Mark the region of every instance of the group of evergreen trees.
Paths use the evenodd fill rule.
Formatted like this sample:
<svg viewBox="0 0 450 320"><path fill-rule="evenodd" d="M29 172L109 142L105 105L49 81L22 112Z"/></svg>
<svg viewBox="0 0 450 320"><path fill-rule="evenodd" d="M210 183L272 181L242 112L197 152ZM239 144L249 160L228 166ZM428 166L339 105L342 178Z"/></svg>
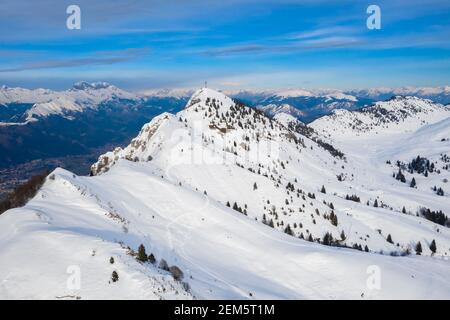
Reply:
<svg viewBox="0 0 450 320"><path fill-rule="evenodd" d="M246 211L247 206L245 203L244 208L243 210L242 207L240 207L235 201L233 205L232 208L232 209L245 215L247 215L247 209ZM226 204L227 207L231 207L230 203L228 200Z"/></svg>
<svg viewBox="0 0 450 320"><path fill-rule="evenodd" d="M397 160L397 165L399 169L397 173L393 173L393 177L403 183L406 183L406 178L401 169L403 169L411 174L415 173L422 174L426 177L428 177L428 174L436 171L434 163L424 157L417 156L410 163L405 164ZM415 178L413 177L410 183L410 187L414 188L417 184Z"/></svg>
<svg viewBox="0 0 450 320"><path fill-rule="evenodd" d="M443 226L450 227L450 219L441 211L433 211L428 208L420 208L419 210L419 214L428 220L434 222Z"/></svg>
<svg viewBox="0 0 450 320"><path fill-rule="evenodd" d="M436 241L433 239L429 246L429 248L433 255L434 253L435 255L437 248ZM421 255L422 251L422 246L420 241L416 244L415 249L417 255Z"/></svg>
<svg viewBox="0 0 450 320"><path fill-rule="evenodd" d="M175 266L169 266L165 260L161 259L159 264L158 267L163 270L168 271L170 272L175 280L181 281L183 278L183 273L179 267ZM156 260L153 254L147 255L145 247L143 244L140 244L136 257L137 260L144 263L149 262L152 264L156 264ZM115 282L114 279L113 282Z"/></svg>
<svg viewBox="0 0 450 320"><path fill-rule="evenodd" d="M428 175L428 172L434 172L435 170L435 166L433 162L424 157L417 156L417 157L407 164L407 168L410 173L416 172L420 174Z"/></svg>
<svg viewBox="0 0 450 320"><path fill-rule="evenodd" d="M406 181L406 179L404 175L405 174L403 174L401 169L399 169L396 175L395 172L393 176L396 178L394 179L401 181L403 183L407 182Z"/></svg>
<svg viewBox="0 0 450 320"><path fill-rule="evenodd" d="M143 244L141 244L138 248L137 259L138 261L145 262L149 262L152 264L153 264L157 261L156 260L154 256L152 252L150 255L147 255L146 250Z"/></svg>
<svg viewBox="0 0 450 320"><path fill-rule="evenodd" d="M399 167L399 169L396 175L394 172L393 177L397 180L398 180L403 183L406 183L406 178L401 169ZM415 188L417 186L416 179L413 177L410 183L410 187L413 188Z"/></svg>
<svg viewBox="0 0 450 320"><path fill-rule="evenodd" d="M356 195L349 195L347 194L345 198L347 200L348 200L356 202L360 202L360 198Z"/></svg>
<svg viewBox="0 0 450 320"><path fill-rule="evenodd" d="M439 188L435 186L433 188L434 193L435 191L436 193L436 194L440 196L444 196L444 191L440 186Z"/></svg>

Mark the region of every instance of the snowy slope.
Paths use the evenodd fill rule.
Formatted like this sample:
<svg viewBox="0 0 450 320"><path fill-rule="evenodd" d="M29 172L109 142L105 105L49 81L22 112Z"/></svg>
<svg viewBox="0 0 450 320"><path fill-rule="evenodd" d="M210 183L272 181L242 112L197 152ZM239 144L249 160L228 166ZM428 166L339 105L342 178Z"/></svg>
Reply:
<svg viewBox="0 0 450 320"><path fill-rule="evenodd" d="M416 215L421 207L430 208L434 211L442 211L446 216L450 216L450 200L447 183L450 178L449 155L450 146L449 131L450 111L448 107L433 103L428 100L410 97L397 97L385 102L380 102L371 107L359 111L349 112L345 110L337 110L333 115L323 117L310 124L316 134L344 152L349 160L349 164L346 169L350 169L353 174L343 173L351 183L359 192L363 203L368 196L376 195L386 206L395 211L403 211L404 206L408 215ZM420 173L415 170L408 169L408 164L418 157L422 158L431 163L435 169L426 173ZM434 186L443 188L445 194L441 197L433 190ZM394 179L400 169L405 178L404 182ZM411 188L413 177L417 183ZM436 230L443 227L435 226Z"/></svg>
<svg viewBox="0 0 450 320"><path fill-rule="evenodd" d="M8 298L53 298L64 295L74 295L83 298L226 298L249 299L282 298L370 299L375 298L450 298L449 266L450 230L413 214L401 214L400 202L413 211L418 203L436 209L435 195L404 188L389 176L382 180L385 168L377 172L359 165L364 153L357 154L346 148L346 158L335 157L329 148L292 129L282 118L271 120L258 111L237 104L221 93L208 89L201 89L192 96L185 109L175 115L164 113L144 126L138 136L124 149L118 148L101 156L92 167L92 177L79 177L59 168L50 175L41 191L23 208L14 209L0 216L0 296ZM140 263L126 253L126 247L136 250L140 242L155 256L181 268L190 289L171 279L169 274L152 265ZM64 278L67 265L81 265L83 279L80 289L67 289ZM372 269L381 271L379 290L366 284ZM23 252L31 243L33 263L23 266ZM112 269L117 269L120 277L117 283L108 283ZM328 231L332 234L334 246L324 245L323 237ZM372 202L376 199L391 206L366 206L366 199ZM421 256L414 255L414 247L419 240L424 249ZM361 196L361 203L344 199L346 194ZM433 238L438 245L433 257L428 247ZM445 210L450 207L448 196L441 205ZM116 257L114 266L108 263L110 255ZM341 182L335 177L342 173L347 177ZM385 241L388 234L392 236L394 244ZM445 124L437 125L435 132L445 128ZM369 252L358 251L367 245ZM320 193L322 185L326 187L326 193ZM413 255L402 256L408 249ZM338 219L331 219L332 212Z"/></svg>

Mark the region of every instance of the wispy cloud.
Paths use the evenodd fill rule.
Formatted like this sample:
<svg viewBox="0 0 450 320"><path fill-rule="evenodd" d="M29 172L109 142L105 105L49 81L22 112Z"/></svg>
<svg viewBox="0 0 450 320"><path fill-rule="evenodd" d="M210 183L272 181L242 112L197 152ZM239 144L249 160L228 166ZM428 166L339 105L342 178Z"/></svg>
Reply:
<svg viewBox="0 0 450 320"><path fill-rule="evenodd" d="M286 35L286 39L297 40L316 38L327 36L347 35L356 33L359 29L354 27L344 26L332 26L328 27L324 27L302 32L294 33Z"/></svg>
<svg viewBox="0 0 450 320"><path fill-rule="evenodd" d="M41 61L30 63L26 63L21 65L0 69L1 73L10 72L17 72L30 70L64 68L77 67L91 65L107 65L134 60L150 50L146 48L129 48L129 49L114 51L101 51L93 53L92 56L75 58Z"/></svg>
<svg viewBox="0 0 450 320"><path fill-rule="evenodd" d="M271 43L257 44L259 43L250 44L234 45L218 48L212 48L202 51L203 54L214 56L222 56L261 53L259 54L282 53L289 53L308 50L319 49L353 47L363 42L363 40L356 37L347 37L331 36L315 39L310 39L286 43Z"/></svg>

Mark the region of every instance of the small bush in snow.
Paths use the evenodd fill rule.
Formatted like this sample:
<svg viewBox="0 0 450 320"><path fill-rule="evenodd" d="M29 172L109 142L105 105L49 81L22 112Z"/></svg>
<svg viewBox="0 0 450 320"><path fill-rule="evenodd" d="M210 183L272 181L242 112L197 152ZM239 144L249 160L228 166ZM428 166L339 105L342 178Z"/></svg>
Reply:
<svg viewBox="0 0 450 320"><path fill-rule="evenodd" d="M175 280L180 281L182 280L184 276L182 271L181 270L181 269L176 266L171 266L169 269L170 272Z"/></svg>
<svg viewBox="0 0 450 320"><path fill-rule="evenodd" d="M169 271L169 267L167 263L164 259L161 259L160 263L159 264L159 268L165 270L165 271Z"/></svg>

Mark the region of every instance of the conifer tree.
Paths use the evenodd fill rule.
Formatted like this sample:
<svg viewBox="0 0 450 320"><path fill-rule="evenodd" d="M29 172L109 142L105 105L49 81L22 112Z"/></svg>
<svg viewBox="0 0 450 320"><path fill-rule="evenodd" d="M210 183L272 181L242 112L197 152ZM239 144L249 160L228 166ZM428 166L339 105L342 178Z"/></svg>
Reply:
<svg viewBox="0 0 450 320"><path fill-rule="evenodd" d="M138 255L137 259L142 262L146 262L148 259L145 249L145 248L143 244L141 244L138 249Z"/></svg>
<svg viewBox="0 0 450 320"><path fill-rule="evenodd" d="M392 238L390 234L388 234L387 238L387 242L391 243L392 245L393 243L393 242Z"/></svg>
<svg viewBox="0 0 450 320"><path fill-rule="evenodd" d="M293 233L289 224L288 224L284 231L285 233L292 236L293 234Z"/></svg>
<svg viewBox="0 0 450 320"><path fill-rule="evenodd" d="M337 226L338 224L338 220L337 215L333 214L331 218L331 221L332 225Z"/></svg>
<svg viewBox="0 0 450 320"><path fill-rule="evenodd" d="M430 247L430 249L433 254L436 253L437 248L435 240L433 239L431 243L429 249Z"/></svg>
<svg viewBox="0 0 450 320"><path fill-rule="evenodd" d="M415 250L417 255L421 255L422 251L422 246L420 242L420 240L416 245Z"/></svg>
<svg viewBox="0 0 450 320"><path fill-rule="evenodd" d="M332 235L328 232L327 231L323 237L322 243L325 245L331 245L333 240L333 239Z"/></svg>

